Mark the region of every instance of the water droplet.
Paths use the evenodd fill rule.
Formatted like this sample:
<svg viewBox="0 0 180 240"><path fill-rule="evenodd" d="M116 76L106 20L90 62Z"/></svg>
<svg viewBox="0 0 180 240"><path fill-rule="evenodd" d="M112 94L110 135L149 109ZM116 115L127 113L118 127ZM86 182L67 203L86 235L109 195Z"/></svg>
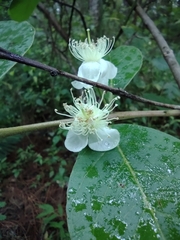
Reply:
<svg viewBox="0 0 180 240"><path fill-rule="evenodd" d="M72 188L71 187L68 191L69 193L76 194L76 189Z"/></svg>
<svg viewBox="0 0 180 240"><path fill-rule="evenodd" d="M172 174L171 173L171 170L169 169L167 169L168 173Z"/></svg>
<svg viewBox="0 0 180 240"><path fill-rule="evenodd" d="M104 145L108 148L110 148L110 143L109 142L105 142Z"/></svg>
<svg viewBox="0 0 180 240"><path fill-rule="evenodd" d="M73 199L72 200L72 205L74 208L76 212L82 211L82 210L86 209L86 203L85 199L81 198L82 199L75 199L77 200Z"/></svg>

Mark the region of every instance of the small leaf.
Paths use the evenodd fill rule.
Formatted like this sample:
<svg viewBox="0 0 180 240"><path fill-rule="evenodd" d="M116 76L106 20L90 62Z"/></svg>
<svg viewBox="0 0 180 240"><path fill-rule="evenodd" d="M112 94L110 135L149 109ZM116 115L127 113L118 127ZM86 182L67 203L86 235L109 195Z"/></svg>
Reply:
<svg viewBox="0 0 180 240"><path fill-rule="evenodd" d="M36 101L36 104L39 106L44 106L44 103L42 99L38 98Z"/></svg>
<svg viewBox="0 0 180 240"><path fill-rule="evenodd" d="M89 239L93 240L110 239L128 239L171 240L180 239L180 194L179 190L180 182L180 140L162 132L153 129L135 125L122 124L116 126L121 134L121 138L120 145L113 150L106 152L94 152L88 148L85 149L79 154L70 177L67 194L67 204L68 228L71 236L71 240L80 239Z"/></svg>
<svg viewBox="0 0 180 240"><path fill-rule="evenodd" d="M0 24L1 24L0 31L0 47L13 53L21 55L24 55L31 46L34 40L34 36L35 32L33 27L27 22L18 23L14 21L1 21ZM0 78L6 74L16 63L11 61L5 60L0 60Z"/></svg>
<svg viewBox="0 0 180 240"><path fill-rule="evenodd" d="M24 21L28 19L36 7L36 6L40 0L13 0L11 3L9 10L9 14L12 20L19 21Z"/></svg>
<svg viewBox="0 0 180 240"><path fill-rule="evenodd" d="M58 229L62 229L65 222L63 221L59 222L52 222L50 223L50 227L57 228Z"/></svg>
<svg viewBox="0 0 180 240"><path fill-rule="evenodd" d="M40 214L38 214L37 218L41 218L46 216L55 212L55 211L52 205L48 204L40 204L39 207L40 208L43 210Z"/></svg>
<svg viewBox="0 0 180 240"><path fill-rule="evenodd" d="M153 66L157 68L157 69L161 71L165 71L169 69L167 62L165 61L163 57L157 57L153 59L152 58L151 62Z"/></svg>
<svg viewBox="0 0 180 240"><path fill-rule="evenodd" d="M54 212L54 209L52 205L48 204L43 204L39 205L40 208L46 211L52 213L50 212Z"/></svg>
<svg viewBox="0 0 180 240"><path fill-rule="evenodd" d="M58 205L58 212L61 217L63 214L63 207L60 205Z"/></svg>
<svg viewBox="0 0 180 240"><path fill-rule="evenodd" d="M56 219L58 215L55 213L52 214L43 218L44 225L45 223L46 225L50 223L51 223L51 221L55 219L55 217Z"/></svg>
<svg viewBox="0 0 180 240"><path fill-rule="evenodd" d="M2 208L6 206L6 202L2 201L0 203L0 208Z"/></svg>
<svg viewBox="0 0 180 240"><path fill-rule="evenodd" d="M0 221L6 220L7 216L6 218L6 215L4 215L0 214Z"/></svg>
<svg viewBox="0 0 180 240"><path fill-rule="evenodd" d="M114 64L118 69L117 75L116 76L113 80L112 87L120 88L124 89L130 82L138 72L140 69L141 68L143 59L141 51L137 48L133 46L121 46L119 47L112 51L111 50L110 54L105 58Z"/></svg>

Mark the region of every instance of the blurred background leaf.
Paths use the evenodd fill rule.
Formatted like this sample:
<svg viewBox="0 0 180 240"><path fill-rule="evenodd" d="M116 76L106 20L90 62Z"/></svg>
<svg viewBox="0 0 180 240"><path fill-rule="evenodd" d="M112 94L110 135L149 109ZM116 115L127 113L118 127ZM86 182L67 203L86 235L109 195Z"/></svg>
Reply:
<svg viewBox="0 0 180 240"><path fill-rule="evenodd" d="M1 21L0 24L1 24L0 33L0 47L11 52L15 54L24 55L28 50L31 46L34 40L35 29L34 31L34 29L28 22L18 23L14 21ZM17 63L15 62L5 60L0 60L0 78L1 78Z"/></svg>
<svg viewBox="0 0 180 240"><path fill-rule="evenodd" d="M106 58L110 61L114 63L114 64L118 69L117 75L116 76L112 81L112 86L116 88L120 88L124 89L130 82L139 71L142 65L143 58L142 55L141 51L135 47L131 46L121 46L119 47L118 47L114 50L110 52L110 53Z"/></svg>
<svg viewBox="0 0 180 240"><path fill-rule="evenodd" d="M19 21L19 22L27 20L30 16L36 7L37 5L40 0L30 0L32 1L26 0L13 0L11 3L9 10L9 14L12 20Z"/></svg>

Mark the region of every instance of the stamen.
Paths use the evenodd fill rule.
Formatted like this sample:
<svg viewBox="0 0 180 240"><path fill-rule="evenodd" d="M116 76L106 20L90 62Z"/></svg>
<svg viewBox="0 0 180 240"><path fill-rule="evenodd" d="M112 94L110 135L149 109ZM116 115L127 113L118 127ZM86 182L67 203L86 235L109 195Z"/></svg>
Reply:
<svg viewBox="0 0 180 240"><path fill-rule="evenodd" d="M91 44L90 31L90 29L87 29L87 37L89 44Z"/></svg>
<svg viewBox="0 0 180 240"><path fill-rule="evenodd" d="M102 110L106 109L107 110L110 112L114 110L114 108L115 108L119 105L117 104L113 105L115 104L113 103L119 99L121 98L118 96L114 98L113 98L109 104L106 104Z"/></svg>
<svg viewBox="0 0 180 240"><path fill-rule="evenodd" d="M114 97L116 98L112 99L110 103L105 105L101 110L100 107L104 98L105 92L105 90L102 94L102 96L99 102L97 101L95 93L92 87L89 89L85 90L82 95L78 98L74 97L72 89L71 90L70 89L73 100L74 106L70 105L68 105L65 103L63 104L64 108L69 114L70 115L67 114L59 113L57 109L55 109L55 112L60 115L72 118L72 123L70 119L67 123L60 123L60 127L64 129L70 129L79 135L83 135L85 136L89 134L96 134L98 139L101 140L97 133L99 129L103 129L101 128L107 127L110 122L108 118L109 114L118 104L114 104L114 102L120 97ZM114 118L109 119L112 120L116 118Z"/></svg>
<svg viewBox="0 0 180 240"><path fill-rule="evenodd" d="M90 38L90 29L87 29L87 37L84 42L74 40L70 39L69 42L69 49L72 55L79 60L83 62L96 61L98 61L106 55L111 51L113 46L115 42L115 37L112 37L112 39L110 39L105 36L98 38L96 42Z"/></svg>
<svg viewBox="0 0 180 240"><path fill-rule="evenodd" d="M68 117L72 118L72 116L67 114L64 114L57 111L59 110L55 109L54 108L55 113L57 113L59 115Z"/></svg>
<svg viewBox="0 0 180 240"><path fill-rule="evenodd" d="M104 99L104 96L106 92L104 91L103 91L101 99L99 103L98 104L98 109L100 107Z"/></svg>

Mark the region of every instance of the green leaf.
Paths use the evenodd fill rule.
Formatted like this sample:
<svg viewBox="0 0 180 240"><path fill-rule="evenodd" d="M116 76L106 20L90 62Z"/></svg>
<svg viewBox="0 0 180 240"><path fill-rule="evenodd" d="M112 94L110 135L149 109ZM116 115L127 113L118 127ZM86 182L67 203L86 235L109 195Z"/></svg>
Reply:
<svg viewBox="0 0 180 240"><path fill-rule="evenodd" d="M1 21L0 24L1 25L0 32L0 47L13 53L21 55L24 55L28 50L31 46L34 40L34 36L35 32L33 27L27 22L18 23L14 21ZM0 60L0 78L6 74L16 63L11 61L5 60Z"/></svg>
<svg viewBox="0 0 180 240"><path fill-rule="evenodd" d="M59 216L55 213L52 214L48 216L45 216L43 219L44 224L48 225L46 224L48 224L53 220Z"/></svg>
<svg viewBox="0 0 180 240"><path fill-rule="evenodd" d="M36 101L36 104L39 106L44 106L44 103L42 99L38 98Z"/></svg>
<svg viewBox="0 0 180 240"><path fill-rule="evenodd" d="M48 204L40 204L39 207L49 213L55 212L54 211L54 209L52 205Z"/></svg>
<svg viewBox="0 0 180 240"><path fill-rule="evenodd" d="M2 208L6 206L6 202L2 201L0 201L0 208Z"/></svg>
<svg viewBox="0 0 180 240"><path fill-rule="evenodd" d="M40 208L43 210L40 214L37 215L37 218L41 218L46 216L50 214L54 214L55 211L52 205L48 204L40 204L39 207Z"/></svg>
<svg viewBox="0 0 180 240"><path fill-rule="evenodd" d="M79 154L71 175L68 187L67 196L67 204L68 228L71 236L71 240L80 239L89 239L93 240L110 239L131 239L154 240L158 239L165 240L171 240L180 239L180 193L179 189L180 183L180 140L162 132L153 129L134 125L122 124L115 127L121 132L121 140L120 144L116 149L105 152L95 152L87 148Z"/></svg>
<svg viewBox="0 0 180 240"><path fill-rule="evenodd" d="M153 59L152 58L151 62L153 66L157 68L157 69L161 71L165 71L169 69L168 65L164 58L162 57L157 57Z"/></svg>
<svg viewBox="0 0 180 240"><path fill-rule="evenodd" d="M59 229L62 229L65 222L63 221L59 221L61 222L51 222L50 225L51 227Z"/></svg>
<svg viewBox="0 0 180 240"><path fill-rule="evenodd" d="M0 214L0 221L2 221L6 220L7 216L6 218L6 215Z"/></svg>
<svg viewBox="0 0 180 240"><path fill-rule="evenodd" d="M36 7L38 3L41 0L13 0L10 6L9 10L9 14L12 20L19 21L23 21L28 19Z"/></svg>
<svg viewBox="0 0 180 240"><path fill-rule="evenodd" d="M60 205L58 205L58 214L61 216L63 216L63 207Z"/></svg>
<svg viewBox="0 0 180 240"><path fill-rule="evenodd" d="M137 48L133 46L121 46L110 52L111 53L105 58L114 64L118 69L117 75L116 76L113 80L112 83L112 87L120 88L124 89L130 82L138 72L140 69L141 68L143 59L141 51Z"/></svg>

